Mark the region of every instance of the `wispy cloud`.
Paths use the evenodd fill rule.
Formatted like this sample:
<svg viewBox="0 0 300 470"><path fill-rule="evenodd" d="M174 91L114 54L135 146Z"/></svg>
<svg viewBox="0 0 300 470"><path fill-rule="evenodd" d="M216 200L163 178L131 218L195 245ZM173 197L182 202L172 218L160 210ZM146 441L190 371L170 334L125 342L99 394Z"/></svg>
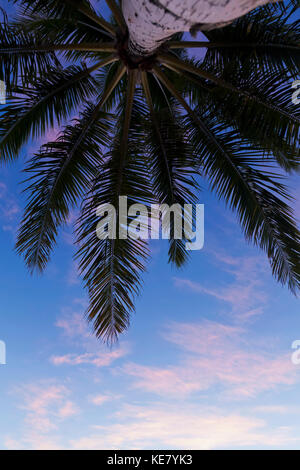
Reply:
<svg viewBox="0 0 300 470"><path fill-rule="evenodd" d="M265 264L260 257L235 257L213 252L214 256L222 270L229 274L226 284L211 285L207 286L193 280L175 277L174 282L177 287L188 289L196 293L207 295L213 297L222 303L222 308L224 308L224 303L230 306L230 316L240 323L247 323L263 313L264 308L268 300L268 296L264 287L263 276L265 272Z"/></svg>
<svg viewBox="0 0 300 470"><path fill-rule="evenodd" d="M260 419L232 413L226 413L216 410L205 410L201 407L187 406L183 408L159 404L146 406L126 406L115 416L117 423L106 426L94 426L94 431L84 437L71 441L71 446L75 449L118 449L122 448L131 449L147 449L151 448L162 449L216 449L239 448L246 446L277 446L296 441L290 430L278 428L268 429L265 422Z"/></svg>
<svg viewBox="0 0 300 470"><path fill-rule="evenodd" d="M16 390L20 403L19 407L25 412L23 435L18 441L8 436L6 440L6 444L7 448L11 448L20 449L24 448L43 449L54 449L59 448L57 436L53 436L57 430L62 421L78 414L79 410L78 406L69 399L70 391L65 385L50 381L45 381L34 384L25 385Z"/></svg>
<svg viewBox="0 0 300 470"><path fill-rule="evenodd" d="M11 232L15 235L17 227L17 221L21 210L18 202L15 196L9 189L5 183L0 181L0 218L3 224L2 229L7 232Z"/></svg>
<svg viewBox="0 0 300 470"><path fill-rule="evenodd" d="M75 299L76 306L80 308L81 313L72 310L72 308L64 308L61 316L57 320L55 325L62 330L64 336L70 340L70 345L76 345L76 349L80 349L80 352L74 352L58 355L54 355L50 358L50 362L55 366L70 365L68 366L91 365L97 367L105 367L110 366L113 362L126 356L129 352L129 344L124 342L116 345L114 349L110 349L95 338L90 329L87 322L83 316L83 306L86 302L82 299Z"/></svg>
<svg viewBox="0 0 300 470"><path fill-rule="evenodd" d="M56 320L55 326L62 329L63 333L70 338L78 337L82 337L89 338L91 334L88 329L87 324L83 317L83 313L73 312L72 310L64 308L61 317Z"/></svg>
<svg viewBox="0 0 300 470"><path fill-rule="evenodd" d="M60 356L55 356L51 357L50 361L56 366L65 365L70 365L74 366L79 365L92 365L98 367L110 366L114 361L125 356L128 352L125 347L121 348L121 347L113 351L106 351L104 350L97 353L71 354Z"/></svg>
<svg viewBox="0 0 300 470"><path fill-rule="evenodd" d="M236 327L208 321L204 321L200 323L174 323L164 332L164 338L179 347L181 351L181 357L178 364L165 367L152 367L134 363L128 363L122 369L125 374L136 378L133 387L164 396L183 397L196 392L205 391L216 385L220 388L219 396L243 399L255 396L263 392L279 386L288 386L296 383L299 378L296 369L290 361L290 354L270 353L267 348L262 349L254 343L248 344L246 330Z"/></svg>
<svg viewBox="0 0 300 470"><path fill-rule="evenodd" d="M78 264L75 262L73 262L69 270L67 275L66 280L69 286L72 286L80 284L80 278Z"/></svg>
<svg viewBox="0 0 300 470"><path fill-rule="evenodd" d="M295 408L283 405L262 405L260 406L256 406L253 410L256 414L260 413L261 414L270 414L274 415L283 414L287 414L293 412L293 413L296 411ZM299 413L300 412L300 408L299 407L298 412Z"/></svg>
<svg viewBox="0 0 300 470"><path fill-rule="evenodd" d="M71 401L67 401L58 411L57 416L63 419L70 417L79 413L79 408Z"/></svg>
<svg viewBox="0 0 300 470"><path fill-rule="evenodd" d="M119 399L122 398L122 395L117 395L109 393L107 394L98 394L94 396L90 396L89 399L89 401L93 404L97 406L101 406L108 402L114 401Z"/></svg>

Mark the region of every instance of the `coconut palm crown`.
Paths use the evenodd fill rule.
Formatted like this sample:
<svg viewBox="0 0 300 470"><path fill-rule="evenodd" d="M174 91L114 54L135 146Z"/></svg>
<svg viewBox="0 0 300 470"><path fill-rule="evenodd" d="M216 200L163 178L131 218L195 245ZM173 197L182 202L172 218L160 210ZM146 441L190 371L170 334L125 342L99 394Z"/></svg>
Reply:
<svg viewBox="0 0 300 470"><path fill-rule="evenodd" d="M285 174L299 170L299 132L300 106L293 105L291 84L299 73L299 52L300 32L299 21L293 22L290 16L292 9L279 4L262 7L222 28L206 32L206 41L184 41L180 34L170 38L152 56L138 56L131 53L130 40L119 1L106 0L111 12L110 21L105 20L87 0L16 1L19 10L15 19L9 22L4 13L0 29L0 79L6 82L9 98L6 106L1 107L0 128L0 156L3 163L14 160L28 140L40 138L51 128L61 127L56 140L46 143L25 163L28 202L20 227L16 246L30 270L43 271L49 261L60 228L67 222L72 208L81 207L76 225L77 259L90 299L87 315L98 337L113 342L128 326L149 252L146 240L99 240L96 233L98 206L107 202L118 208L119 196L128 195L128 204L194 204L200 199L198 183L205 178L213 192L235 212L246 238L266 252L275 278L296 294L300 284L299 233L290 204L291 197L284 181ZM180 267L188 259L184 241L173 237L169 243L169 261Z"/></svg>

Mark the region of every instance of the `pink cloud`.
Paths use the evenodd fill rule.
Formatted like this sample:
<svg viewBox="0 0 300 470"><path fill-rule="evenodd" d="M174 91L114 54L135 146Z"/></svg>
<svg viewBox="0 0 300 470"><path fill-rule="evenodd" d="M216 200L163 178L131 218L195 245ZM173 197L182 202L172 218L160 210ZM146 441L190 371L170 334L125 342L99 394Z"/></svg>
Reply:
<svg viewBox="0 0 300 470"><path fill-rule="evenodd" d="M67 401L58 411L57 415L61 418L64 419L77 414L79 413L79 409L78 408L73 402L69 401Z"/></svg>
<svg viewBox="0 0 300 470"><path fill-rule="evenodd" d="M26 450L30 449L35 450L63 450L63 447L58 444L56 439L51 436L45 436L38 433L30 433L22 438L21 440L12 439L10 436L6 437L5 441L5 445L6 449L11 450Z"/></svg>
<svg viewBox="0 0 300 470"><path fill-rule="evenodd" d="M16 441L8 436L6 442L7 448L14 448L53 449L59 448L56 437L53 437L52 433L57 432L59 425L62 421L71 417L79 412L78 407L69 398L70 392L68 388L61 384L49 381L44 381L34 384L26 385L16 390L21 400L20 408L25 412L24 423L24 434L20 441Z"/></svg>
<svg viewBox="0 0 300 470"><path fill-rule="evenodd" d="M2 228L6 231L12 231L14 234L16 231L16 227L14 226L20 212L20 208L18 204L14 194L10 192L7 186L4 182L0 182L0 215L1 219L5 220L5 224Z"/></svg>
<svg viewBox="0 0 300 470"><path fill-rule="evenodd" d="M45 134L40 137L35 139L31 144L27 146L26 153L27 153L26 157L26 161L27 160L31 159L34 154L37 153L42 145L55 141L58 137L60 133L60 129L58 125L54 127L49 129L45 132Z"/></svg>
<svg viewBox="0 0 300 470"><path fill-rule="evenodd" d="M186 405L183 407L157 404L143 406L129 405L125 406L116 414L117 422L106 426L94 426L94 432L71 441L72 448L81 450L106 449L200 449L204 450L217 449L239 448L258 445L271 446L278 446L297 441L290 429L274 428L267 428L266 423L262 420L255 417L242 416L234 413L225 413L215 409L211 410L195 406Z"/></svg>
<svg viewBox="0 0 300 470"><path fill-rule="evenodd" d="M0 199L4 196L7 190L7 185L5 183L1 182L0 183Z"/></svg>
<svg viewBox="0 0 300 470"><path fill-rule="evenodd" d="M68 246L73 246L74 244L74 235L71 233L66 232L68 231L63 231L62 234L63 242L64 240L65 244L70 245Z"/></svg>
<svg viewBox="0 0 300 470"><path fill-rule="evenodd" d="M62 329L64 334L70 338L79 336L84 337L90 337L90 333L87 326L87 322L83 319L83 314L71 312L70 310L64 308L63 312L63 316L56 321L55 326Z"/></svg>
<svg viewBox="0 0 300 470"><path fill-rule="evenodd" d="M48 385L33 385L25 386L22 392L25 400L25 403L22 408L36 415L43 416L47 415L50 406L57 403L62 401L69 392L65 386L53 384Z"/></svg>
<svg viewBox="0 0 300 470"><path fill-rule="evenodd" d="M75 352L59 355L52 356L49 361L56 366L69 365L73 366L84 365L91 365L97 367L102 367L109 366L115 361L127 355L129 351L129 345L126 343L118 344L115 349L110 350L97 339L92 333L87 322L83 317L83 313L73 312L71 308L65 308L61 317L56 321L55 326L61 329L64 335L69 339L71 344L75 345L83 351L79 353ZM74 299L74 303L83 310L87 307L86 299Z"/></svg>
<svg viewBox="0 0 300 470"><path fill-rule="evenodd" d="M188 371L184 371L174 368L145 367L134 363L129 363L124 366L123 371L127 374L136 378L134 385L135 388L139 388L149 392L157 393L160 395L185 396L193 392L208 388L208 383L204 383L200 384L198 378L188 377Z"/></svg>
<svg viewBox="0 0 300 470"><path fill-rule="evenodd" d="M89 397L89 401L95 405L97 406L101 406L105 403L116 400L120 399L122 397L121 395L109 394L97 394L99 395Z"/></svg>
<svg viewBox="0 0 300 470"><path fill-rule="evenodd" d="M249 345L244 337L245 331L240 328L207 321L195 324L174 323L164 334L164 338L179 347L182 353L178 364L165 367L151 367L133 363L129 363L122 368L123 372L136 378L133 386L137 388L164 396L186 396L194 392L199 392L207 390L216 385L222 387L220 392L225 396L241 399L255 396L261 392L273 389L279 386L290 386L297 382L298 378L296 369L291 362L289 354L270 354L266 349L258 349L255 345Z"/></svg>
<svg viewBox="0 0 300 470"><path fill-rule="evenodd" d="M114 351L103 351L96 353L73 354L69 354L61 356L53 356L50 360L53 364L57 366L64 365L71 365L73 366L85 364L86 365L92 365L98 367L102 367L111 365L117 359L121 358L127 354L127 349L123 347L124 348L120 348Z"/></svg>
<svg viewBox="0 0 300 470"><path fill-rule="evenodd" d="M80 275L78 265L77 263L73 262L69 271L66 278L68 285L72 286L80 284Z"/></svg>
<svg viewBox="0 0 300 470"><path fill-rule="evenodd" d="M216 252L212 252L221 269L230 275L226 284L220 284L212 286L206 286L190 279L179 278L175 277L174 282L177 287L190 290L196 293L206 295L213 297L222 303L222 309L224 308L224 304L230 307L230 315L236 322L245 323L252 321L256 317L263 314L263 311L268 299L264 283L264 275L266 271L266 266L260 257L235 257L222 254Z"/></svg>

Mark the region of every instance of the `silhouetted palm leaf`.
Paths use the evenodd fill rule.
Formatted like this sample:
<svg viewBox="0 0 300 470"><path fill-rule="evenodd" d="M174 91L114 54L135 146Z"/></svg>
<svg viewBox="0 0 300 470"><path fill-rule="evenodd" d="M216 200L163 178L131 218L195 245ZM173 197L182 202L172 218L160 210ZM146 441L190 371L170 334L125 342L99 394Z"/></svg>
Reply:
<svg viewBox="0 0 300 470"><path fill-rule="evenodd" d="M90 104L82 114L81 118L66 128L56 141L45 144L29 163L26 171L29 175L27 192L30 194L24 217L20 229L17 244L17 250L24 255L27 264L30 269L37 267L42 271L45 267L48 261L56 239L58 228L67 221L70 210L88 190L89 186L100 170L103 157L101 149L109 144L108 134L111 130L111 117L101 111L96 107Z"/></svg>
<svg viewBox="0 0 300 470"><path fill-rule="evenodd" d="M80 246L77 256L80 261L80 268L89 291L90 297L90 306L88 312L89 320L93 322L94 328L97 335L105 338L109 341L113 341L129 324L129 315L134 309L133 298L138 292L140 284L140 274L144 269L144 263L148 255L147 243L143 240L121 239L119 231L119 197L128 195L128 206L138 203L149 204L152 199L151 188L143 159L143 140L144 134L140 124L141 112L140 104L133 99L136 82L136 74L130 71L127 92L119 106L117 130L110 152L105 156L105 162L92 190L86 200L78 226L78 242ZM99 240L95 231L99 218L96 213L96 209L103 204L111 204L116 209L117 234L116 239Z"/></svg>
<svg viewBox="0 0 300 470"><path fill-rule="evenodd" d="M265 73L272 73L277 70L286 77L297 77L299 73L300 49L299 51L300 31L300 25L298 20L292 23L288 22L286 16L278 17L275 12L269 12L262 9L258 9L239 19L227 27L207 32L207 36L211 44L217 44L220 46L214 47L209 46L206 57L206 62L210 65L223 68L227 64L234 64L246 74L252 73L255 68L263 69Z"/></svg>

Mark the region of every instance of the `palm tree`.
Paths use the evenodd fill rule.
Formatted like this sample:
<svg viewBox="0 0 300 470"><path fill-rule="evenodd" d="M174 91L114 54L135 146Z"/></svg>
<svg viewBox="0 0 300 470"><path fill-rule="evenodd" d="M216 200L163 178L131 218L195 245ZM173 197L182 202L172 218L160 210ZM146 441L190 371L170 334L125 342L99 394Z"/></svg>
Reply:
<svg viewBox="0 0 300 470"><path fill-rule="evenodd" d="M68 219L71 208L80 206L80 215L76 225L79 267L90 296L88 315L97 336L113 342L128 326L135 296L140 291L141 277L149 254L146 240L98 240L96 233L97 218L95 210L100 204L110 203L117 207L119 196L128 195L128 204L141 203L180 204L197 202L199 188L197 182L202 178L207 180L212 191L236 213L246 238L266 252L275 278L296 294L300 279L299 251L299 233L289 202L290 198L283 176L299 169L299 108L292 103L291 81L299 72L299 23L291 20L292 5L287 8L280 4L263 6L221 28L206 28L206 41L184 41L180 31L160 42L157 49L138 54L119 2L107 0L112 13L109 23L86 1L20 0L17 18L9 22L5 16L0 31L0 78L6 82L9 98L7 106L2 109L0 128L0 149L2 162L14 161L27 140L42 137L50 127L62 126L56 141L46 142L26 164L28 202L18 235L17 251L23 255L29 269L43 271L48 262L60 228ZM185 241L172 238L169 247L169 261L180 267L186 260ZM204 59L197 59L189 53L190 47L203 52Z"/></svg>

